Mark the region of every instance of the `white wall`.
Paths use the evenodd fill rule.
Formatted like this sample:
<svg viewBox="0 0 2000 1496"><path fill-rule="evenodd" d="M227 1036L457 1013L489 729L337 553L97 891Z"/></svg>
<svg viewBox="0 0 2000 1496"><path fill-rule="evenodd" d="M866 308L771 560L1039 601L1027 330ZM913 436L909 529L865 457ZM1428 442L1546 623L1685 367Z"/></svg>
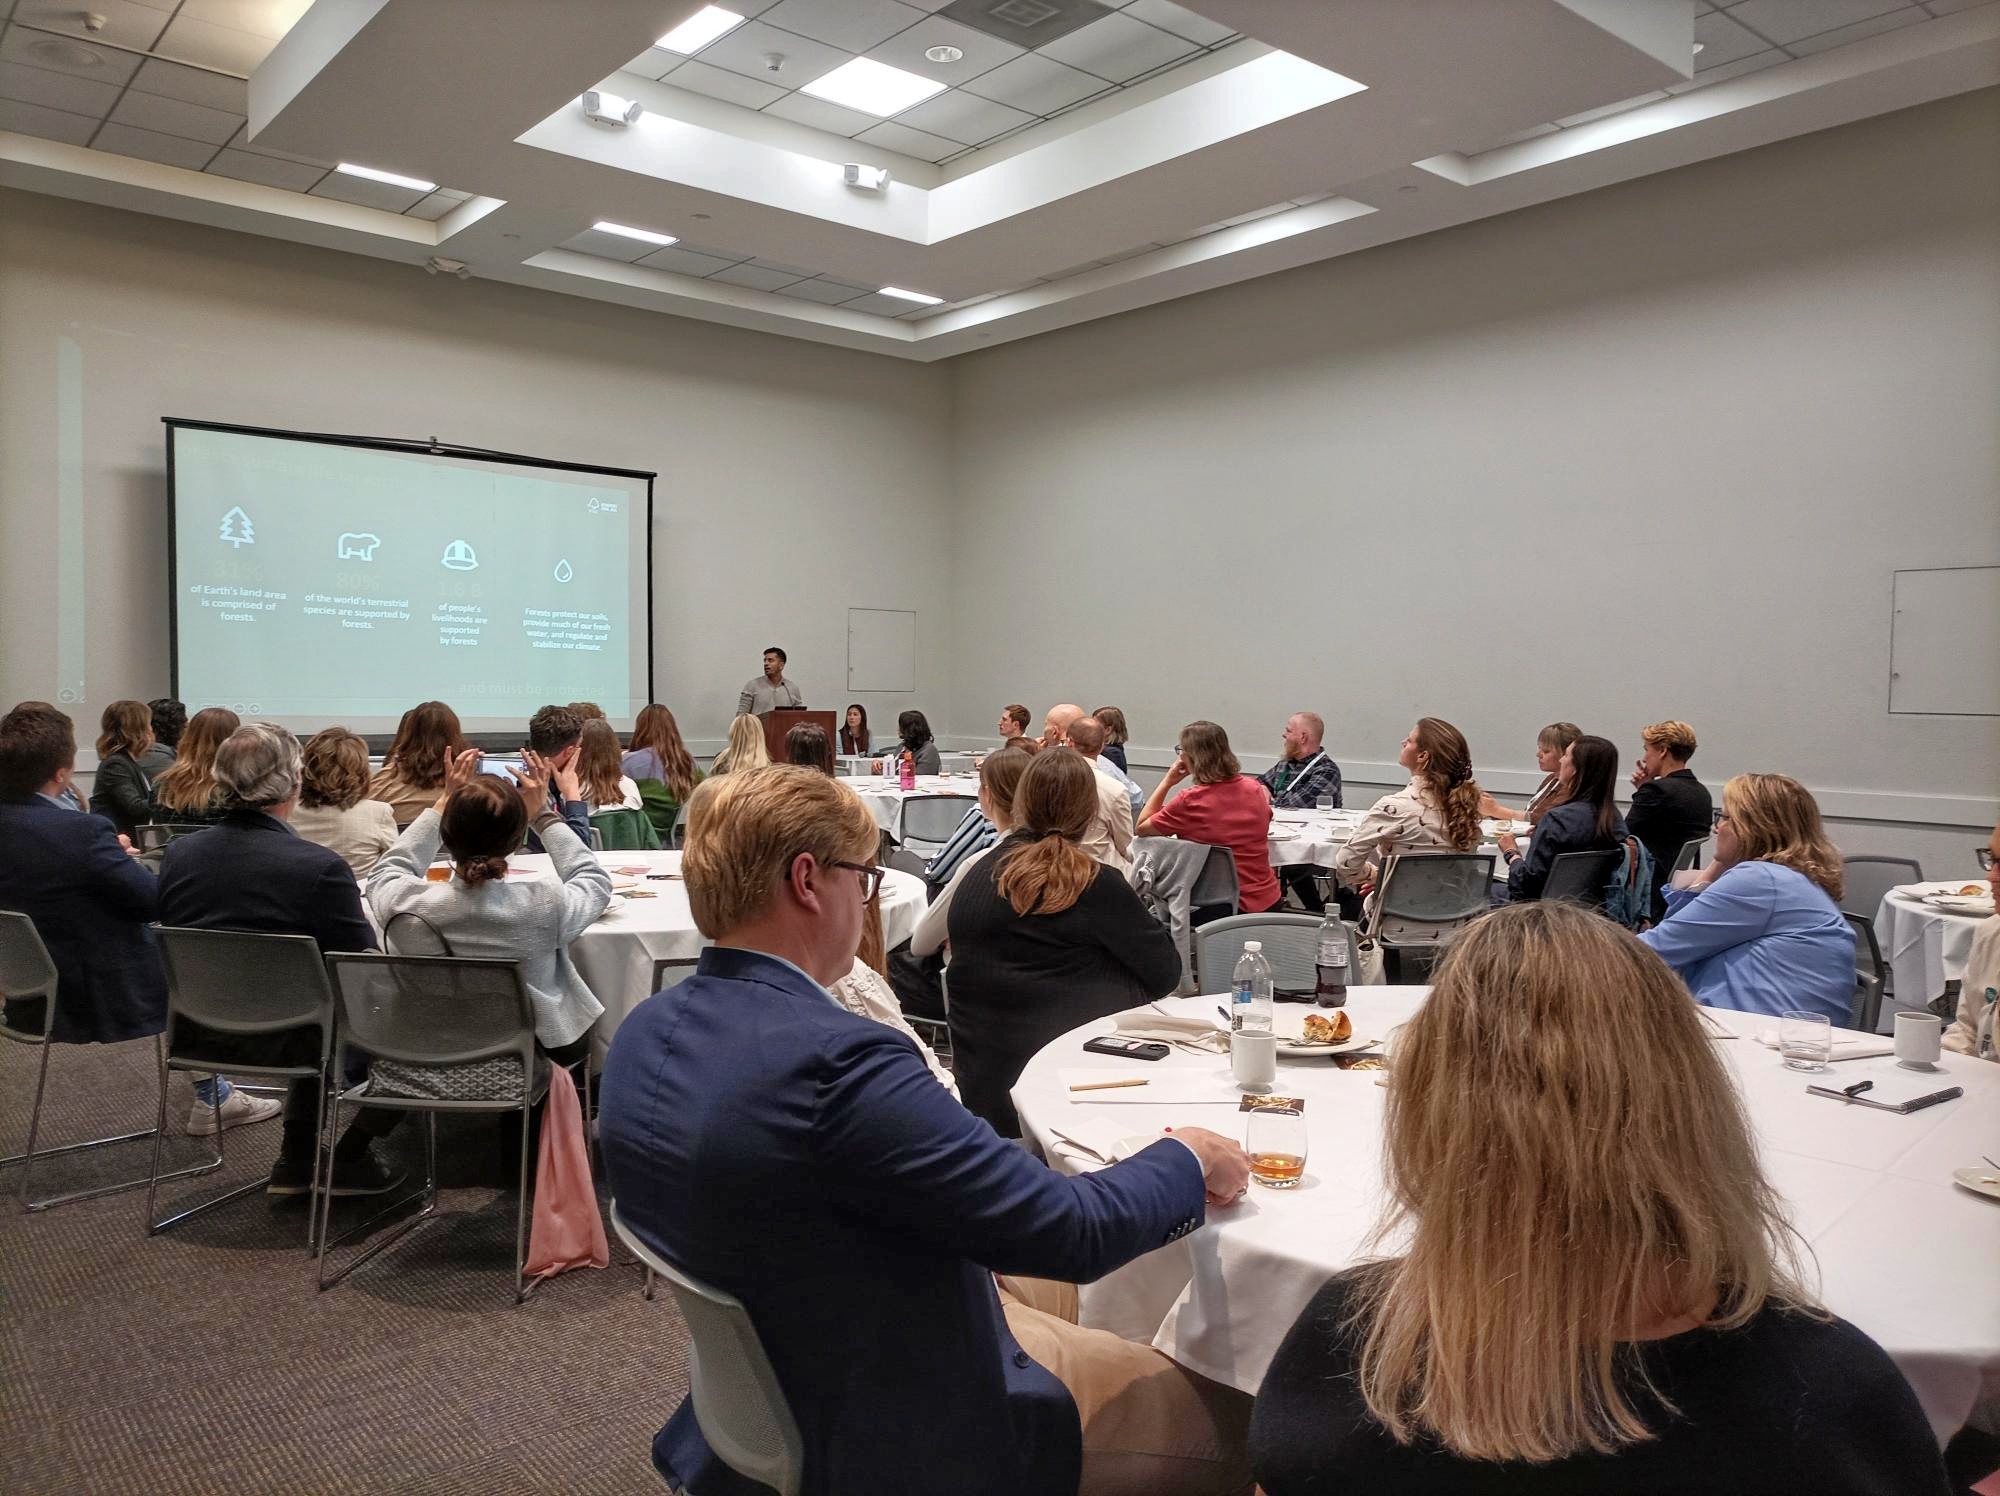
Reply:
<svg viewBox="0 0 2000 1496"><path fill-rule="evenodd" d="M165 694L168 680L164 415L367 435L414 436L562 459L657 470L654 537L656 688L692 740L718 739L766 643L782 643L811 706L845 706L847 606L915 608L922 626L917 701L940 702L949 673L946 592L949 373L938 369L517 288L429 277L408 267L9 191L0 203L0 702L55 697L64 610L83 638L87 691L70 710L89 739L105 702ZM85 587L58 582L56 533L65 484L77 493L89 556ZM79 402L79 441L65 454L65 399ZM883 696L868 701L876 717L910 703Z"/></svg>
<svg viewBox="0 0 2000 1496"><path fill-rule="evenodd" d="M1118 703L1154 762L1190 717L1212 717L1264 763L1290 710L1321 710L1335 754L1356 781L1392 779L1397 743L1420 713L1460 724L1491 788L1531 785L1533 736L1544 721L1569 717L1636 754L1639 726L1672 715L1696 724L1705 779L1749 769L1790 771L1817 789L1852 850L1916 845L1966 871L1974 837L1934 826L1990 828L2000 790L2000 725L1992 719L1887 715L1890 574L1893 568L2000 563L2000 94L1990 90L970 356L956 362L955 729L983 735L1003 701Z"/></svg>

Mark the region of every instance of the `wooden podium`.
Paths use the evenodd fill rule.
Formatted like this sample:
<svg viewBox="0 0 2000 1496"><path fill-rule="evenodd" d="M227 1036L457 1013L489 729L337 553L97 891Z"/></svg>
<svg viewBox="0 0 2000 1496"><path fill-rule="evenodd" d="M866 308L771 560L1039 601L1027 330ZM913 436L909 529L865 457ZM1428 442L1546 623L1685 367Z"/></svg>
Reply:
<svg viewBox="0 0 2000 1496"><path fill-rule="evenodd" d="M787 762L786 738L793 727L805 723L817 724L826 732L831 749L837 754L836 713L829 711L777 709L762 718L767 749L774 764Z"/></svg>

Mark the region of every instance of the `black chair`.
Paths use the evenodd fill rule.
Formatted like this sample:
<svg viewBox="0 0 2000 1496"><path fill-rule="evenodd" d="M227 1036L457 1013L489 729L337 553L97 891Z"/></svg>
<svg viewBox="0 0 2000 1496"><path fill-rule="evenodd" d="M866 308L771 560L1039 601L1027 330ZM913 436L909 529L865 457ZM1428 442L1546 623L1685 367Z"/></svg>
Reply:
<svg viewBox="0 0 2000 1496"><path fill-rule="evenodd" d="M1544 900L1558 900L1577 903L1595 909L1602 909L1609 880L1622 865L1625 854L1621 847L1605 851L1564 853L1554 859L1541 896Z"/></svg>
<svg viewBox="0 0 2000 1496"><path fill-rule="evenodd" d="M0 1166L21 1163L20 1195L24 1209L34 1211L135 1188L149 1182L146 1176L36 1200L31 1195L32 1171L37 1160L158 1137L157 1129L141 1130L47 1148L37 1146L50 1057L55 1042L46 1037L54 1031L58 996L58 973L28 914L0 911L0 991L11 1004L26 1004L40 998L43 1008L41 1031L15 1027L20 1010L11 1023L0 1007L0 1042L39 1046L38 1074L24 1152L0 1159ZM207 1173L222 1166L219 1133L215 1158L163 1176L172 1179ZM164 1057L164 1035L154 1034L156 1062Z"/></svg>
<svg viewBox="0 0 2000 1496"><path fill-rule="evenodd" d="M1367 931L1383 950L1385 974L1392 968L1397 981L1426 972L1468 924L1491 910L1495 858L1493 853L1401 852L1391 854L1384 865Z"/></svg>
<svg viewBox="0 0 2000 1496"><path fill-rule="evenodd" d="M1677 872L1695 870L1701 866L1701 855L1708 842L1708 837L1699 837L1684 842L1675 859L1670 872Z"/></svg>
<svg viewBox="0 0 2000 1496"><path fill-rule="evenodd" d="M1915 859L1869 855L1842 857L1844 892L1838 904L1843 913L1860 915L1872 920L1888 892L1895 887L1923 881L1924 876L1919 862Z"/></svg>
<svg viewBox="0 0 2000 1496"><path fill-rule="evenodd" d="M884 865L913 875L921 879L925 876L926 861L907 847L899 846L889 853Z"/></svg>
<svg viewBox="0 0 2000 1496"><path fill-rule="evenodd" d="M1849 1027L1865 1033L1874 1033L1878 1030L1882 1000L1887 987L1887 971L1871 919L1848 912L1845 917L1854 931L1856 948L1856 990L1851 1011Z"/></svg>
<svg viewBox="0 0 2000 1496"><path fill-rule="evenodd" d="M136 827L132 840L135 849L143 853L160 850L174 840L209 829L208 824L156 822Z"/></svg>
<svg viewBox="0 0 2000 1496"><path fill-rule="evenodd" d="M170 1071L318 1080L326 1087L332 1061L333 999L320 949L310 936L162 927L159 936L168 982L170 1032L180 1017L222 1035L255 1036L312 1030L310 1061L302 1038L297 1059L254 1062L199 1053L200 1041L175 1038L159 1065L158 1116L147 1204L148 1235L156 1234L206 1211L264 1189L267 1181L261 1177L160 1220L154 1215ZM318 1157L316 1153L306 1247L311 1250L319 1227ZM225 1156L224 1130L216 1132L218 1163Z"/></svg>
<svg viewBox="0 0 2000 1496"><path fill-rule="evenodd" d="M1261 914L1237 915L1210 922L1193 931L1198 979L1209 991L1226 991L1245 940L1258 939L1273 972L1274 992L1290 997L1310 997L1317 989L1317 959L1323 918L1318 916L1270 911ZM1360 957L1353 930L1342 923L1347 944L1350 981L1358 981Z"/></svg>
<svg viewBox="0 0 2000 1496"><path fill-rule="evenodd" d="M675 984L693 972L698 963L698 958L657 958L653 965L651 993L657 993Z"/></svg>

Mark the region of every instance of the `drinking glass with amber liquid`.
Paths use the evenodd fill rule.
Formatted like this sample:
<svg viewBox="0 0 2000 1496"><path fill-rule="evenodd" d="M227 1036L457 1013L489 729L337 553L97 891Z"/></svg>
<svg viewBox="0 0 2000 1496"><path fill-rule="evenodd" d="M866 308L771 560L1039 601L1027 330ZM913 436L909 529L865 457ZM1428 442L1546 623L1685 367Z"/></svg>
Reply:
<svg viewBox="0 0 2000 1496"><path fill-rule="evenodd" d="M1306 1126L1302 1114L1296 1111L1272 1110L1248 1114L1245 1146L1251 1161L1251 1176L1256 1183L1275 1189L1287 1189L1297 1187L1303 1175L1307 1154Z"/></svg>
<svg viewBox="0 0 2000 1496"><path fill-rule="evenodd" d="M454 870L453 864L449 862L437 862L429 865L426 870L426 880L432 882L449 882L453 876Z"/></svg>

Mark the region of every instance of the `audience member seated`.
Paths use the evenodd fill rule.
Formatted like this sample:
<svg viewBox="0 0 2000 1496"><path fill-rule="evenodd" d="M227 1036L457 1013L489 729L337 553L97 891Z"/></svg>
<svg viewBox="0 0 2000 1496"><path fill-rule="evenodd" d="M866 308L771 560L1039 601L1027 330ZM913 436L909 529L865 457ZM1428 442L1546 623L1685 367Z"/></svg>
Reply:
<svg viewBox="0 0 2000 1496"><path fill-rule="evenodd" d="M242 724L236 713L224 707L208 707L196 712L188 722L176 750L175 759L152 783L153 815L155 822L171 824L213 824L225 816L212 771L216 750Z"/></svg>
<svg viewBox="0 0 2000 1496"><path fill-rule="evenodd" d="M394 809L389 803L364 797L370 783L370 759L364 739L346 728L335 726L315 734L304 746L301 765L302 779L299 802L290 819L292 830L305 840L330 849L340 856L357 878L364 877L398 837Z"/></svg>
<svg viewBox="0 0 2000 1496"><path fill-rule="evenodd" d="M155 779L173 760L188 718L185 705L176 698L156 698L148 704L154 739L153 745L140 760L150 780Z"/></svg>
<svg viewBox="0 0 2000 1496"><path fill-rule="evenodd" d="M1401 744L1397 763L1413 776L1406 787L1376 801L1333 860L1336 878L1350 888L1371 890L1380 877L1381 867L1392 853L1428 851L1471 852L1481 843L1480 807L1482 794L1472 775L1470 750L1463 735L1451 724L1435 717L1420 718Z"/></svg>
<svg viewBox="0 0 2000 1496"><path fill-rule="evenodd" d="M839 753L843 756L866 756L870 751L871 736L865 707L857 702L847 707L843 725L839 732Z"/></svg>
<svg viewBox="0 0 2000 1496"><path fill-rule="evenodd" d="M1002 745L1025 734L1031 718L1028 708L1022 704L1012 703L1003 707L997 726Z"/></svg>
<svg viewBox="0 0 2000 1496"><path fill-rule="evenodd" d="M1129 728L1122 709L1112 706L1101 706L1090 713L1104 728L1106 736L1101 756L1129 778L1129 769L1125 749L1129 739Z"/></svg>
<svg viewBox="0 0 2000 1496"><path fill-rule="evenodd" d="M1535 826L1546 810L1560 801L1558 768L1563 751L1583 733L1575 723L1557 722L1544 727L1538 735L1536 751L1537 766L1545 776L1524 810L1518 811L1503 805L1490 794L1481 794L1479 816L1501 820L1525 819Z"/></svg>
<svg viewBox="0 0 2000 1496"><path fill-rule="evenodd" d="M1798 781L1777 774L1744 774L1724 785L1722 814L1715 828L1715 854L1709 866L1692 875L1686 888L1668 888L1666 919L1639 937L1676 969L1699 1002L1714 1007L1769 1014L1796 1010L1822 1012L1843 1027L1850 1016L1855 985L1855 936L1837 905L1843 890L1842 857L1828 839L1816 801Z"/></svg>
<svg viewBox="0 0 2000 1496"><path fill-rule="evenodd" d="M1807 1492L1945 1494L1941 1454L1916 1397L1880 1346L1815 1303L1801 1271L1799 1242L1761 1166L1742 1102L1682 987L1623 930L1579 908L1544 902L1501 910L1462 933L1441 966L1431 995L1399 1033L1383 1128L1388 1204L1376 1236L1399 1253L1335 1276L1314 1297L1280 1346L1257 1397L1251 1437L1254 1472L1266 1496L1354 1492L1781 1496Z"/></svg>
<svg viewBox="0 0 2000 1496"><path fill-rule="evenodd" d="M523 762L528 762L530 755L549 765L548 802L587 848L590 844L590 808L583 796L577 765L585 719L568 707L551 704L541 708L531 717ZM545 850L539 836L531 830L527 839L527 850L537 854Z"/></svg>
<svg viewBox="0 0 2000 1496"><path fill-rule="evenodd" d="M1526 854L1521 854L1516 837L1504 833L1496 839L1507 864L1507 898L1511 903L1540 899L1556 857L1568 853L1604 851L1623 844L1628 831L1614 799L1619 760L1615 746L1601 736L1581 735L1561 753L1558 770L1558 798L1544 809Z"/></svg>
<svg viewBox="0 0 2000 1496"><path fill-rule="evenodd" d="M568 710L576 714L581 722L598 721L609 721L604 711L597 703L586 701L568 703Z"/></svg>
<svg viewBox="0 0 2000 1496"><path fill-rule="evenodd" d="M381 766L371 778L366 797L390 804L399 828L405 828L440 794L450 761L469 747L456 712L443 701L425 701L404 715Z"/></svg>
<svg viewBox="0 0 2000 1496"><path fill-rule="evenodd" d="M1067 745L1067 730L1070 724L1085 714L1082 708L1072 703L1061 703L1050 708L1045 717L1044 728L1040 741L1043 748Z"/></svg>
<svg viewBox="0 0 2000 1496"><path fill-rule="evenodd" d="M958 1093L956 1078L906 1020L899 1000L887 977L885 940L880 913L880 888L870 895L864 917L860 946L849 973L829 985L829 991L848 1011L886 1025L908 1036L917 1046L933 1076L957 1099Z"/></svg>
<svg viewBox="0 0 2000 1496"><path fill-rule="evenodd" d="M549 785L557 777L553 764L530 748L514 785L494 775L476 775L476 749L454 758L441 794L384 856L367 881L366 898L391 951L518 961L534 1009L537 1045L552 1061L569 1067L588 1054L590 1028L604 1009L574 967L568 952L571 942L602 914L612 898L610 877L584 841L549 803ZM505 878L507 859L532 826L552 859L557 880ZM385 1086L405 1094L432 1094L423 1067L377 1065ZM426 875L441 846L455 864L449 882L429 882Z"/></svg>
<svg viewBox="0 0 2000 1496"><path fill-rule="evenodd" d="M1280 889L1269 859L1270 798L1261 783L1242 774L1223 727L1200 719L1181 729L1176 759L1149 797L1139 818L1138 835L1174 837L1229 848L1238 877L1240 910L1245 913L1262 913L1279 903ZM1192 785L1169 802L1168 795L1185 780L1192 778Z"/></svg>
<svg viewBox="0 0 2000 1496"><path fill-rule="evenodd" d="M788 730L786 741L786 761L791 764L815 769L831 777L835 774L833 746L823 727L816 723L806 722L796 724Z"/></svg>
<svg viewBox="0 0 2000 1496"><path fill-rule="evenodd" d="M935 775L941 773L941 757L925 715L920 711L912 709L902 712L898 717L899 752L906 751L912 756L915 773L919 775Z"/></svg>
<svg viewBox="0 0 2000 1496"><path fill-rule="evenodd" d="M1130 820L1135 823L1144 802L1144 793L1135 781L1119 767L1104 756L1103 750L1108 732L1095 716L1085 715L1070 725L1067 735L1069 746L1084 756L1101 776L1115 783L1125 795Z"/></svg>
<svg viewBox="0 0 2000 1496"><path fill-rule="evenodd" d="M1049 751L1035 755L1018 782L1011 832L992 853L972 864L956 887L946 923L951 946L950 1019L956 1073L966 1105L1007 1137L1019 1136L1019 1123L1008 1094L1031 1056L1050 1040L1092 1019L1140 1005L1174 991L1181 977L1181 959L1168 929L1151 915L1121 874L1093 860L1080 844L1100 806L1099 775L1075 752Z"/></svg>
<svg viewBox="0 0 2000 1496"><path fill-rule="evenodd" d="M605 718L585 720L578 743L576 762L580 796L589 815L609 810L643 811L643 804L636 781L623 771L621 750L617 734Z"/></svg>
<svg viewBox="0 0 2000 1496"><path fill-rule="evenodd" d="M100 816L74 813L60 798L73 776L76 747L72 720L49 703L27 701L0 718L0 834L8 853L0 862L0 909L27 914L37 931L57 972L57 1014L51 1038L60 1043L115 1043L158 1034L166 1024L167 998L164 972L151 925L158 913L159 885L154 875L132 858L129 841ZM197 1084L198 1104L188 1130L203 1135L213 1132L218 1108L224 1128L276 1117L279 1106L236 1091L224 1080L204 1080ZM35 1035L48 1029L47 1004L40 997L10 1000L3 1006L7 1027Z"/></svg>
<svg viewBox="0 0 2000 1496"><path fill-rule="evenodd" d="M643 1003L619 1026L604 1070L600 1133L609 1183L624 1221L668 1261L744 1302L802 1438L807 1496L875 1496L883 1491L988 1496L1054 1492L1241 1492L1249 1479L1236 1450L1238 1398L1180 1369L1153 1349L1073 1326L995 1290L996 1270L1090 1281L1201 1223L1204 1199L1219 1206L1242 1194L1248 1163L1237 1144L1188 1127L1095 1174L1064 1178L1005 1141L946 1094L906 1035L846 1011L825 989L851 971L874 875L877 822L848 786L802 768L779 766L705 782L693 798L685 865L695 921L710 940L693 977ZM747 1490L710 1450L686 1401L654 1442L654 1460L674 1488ZM1083 765L1058 756L1080 818L1091 803ZM1114 882L1078 855L1067 873Z"/></svg>
<svg viewBox="0 0 2000 1496"><path fill-rule="evenodd" d="M153 818L151 782L141 761L153 745L150 709L144 703L130 699L111 702L104 710L95 749L98 760L89 803L89 810L110 820L120 833L130 835Z"/></svg>
<svg viewBox="0 0 2000 1496"><path fill-rule="evenodd" d="M1324 721L1317 713L1301 712L1289 717L1283 730L1280 760L1258 778L1276 809L1314 809L1322 797L1329 799L1332 808L1342 807L1342 780L1339 768L1323 748Z"/></svg>
<svg viewBox="0 0 2000 1496"><path fill-rule="evenodd" d="M1653 860L1654 882L1650 918L1656 923L1665 916L1665 887L1684 844L1706 839L1712 827L1712 797L1687 767L1697 745L1694 729L1685 722L1670 720L1647 726L1642 732L1642 755L1632 774L1633 796L1625 819L1631 834L1646 846Z"/></svg>
<svg viewBox="0 0 2000 1496"><path fill-rule="evenodd" d="M1983 920L1975 933L1961 984L1956 1018L1943 1037L1943 1046L1951 1051L2000 1061L2000 981L2000 826L1996 828L1980 858L1996 905L1996 914Z"/></svg>
<svg viewBox="0 0 2000 1496"><path fill-rule="evenodd" d="M623 763L623 771L637 782L649 816L663 841L669 838L680 811L703 776L695 766L670 709L656 702L641 709Z"/></svg>
<svg viewBox="0 0 2000 1496"><path fill-rule="evenodd" d="M377 948L350 868L335 851L299 837L289 822L301 793L302 753L294 734L270 723L240 726L215 753L214 772L225 809L224 820L204 833L174 840L165 850L159 882L159 921L164 926L310 936L322 952L362 952ZM317 1064L321 1051L316 1028L261 1035L230 1034L179 1020L169 1046L193 1054L246 1064ZM282 1142L265 1192L279 1197L309 1194L323 1099L315 1078L292 1080L284 1107ZM331 1190L335 1196L378 1194L394 1188L404 1175L375 1158L369 1145L397 1125L400 1113L362 1108L336 1144ZM190 1123L211 1122L211 1110L197 1102ZM251 1102L238 1091L229 1100Z"/></svg>
<svg viewBox="0 0 2000 1496"><path fill-rule="evenodd" d="M988 855L1012 828L1014 803L1019 782L1038 750L1033 739L1024 737L1011 740L1008 747L985 756L978 769L979 787L976 803L968 818L975 814L988 834L984 843L971 849L957 861L919 919L909 943L911 955L921 958L937 954L947 943L949 913L956 890L970 868ZM937 882L937 858L926 873L927 882Z"/></svg>
<svg viewBox="0 0 2000 1496"><path fill-rule="evenodd" d="M767 766L770 760L761 721L755 716L740 714L730 724L724 750L714 758L708 771L708 777Z"/></svg>

